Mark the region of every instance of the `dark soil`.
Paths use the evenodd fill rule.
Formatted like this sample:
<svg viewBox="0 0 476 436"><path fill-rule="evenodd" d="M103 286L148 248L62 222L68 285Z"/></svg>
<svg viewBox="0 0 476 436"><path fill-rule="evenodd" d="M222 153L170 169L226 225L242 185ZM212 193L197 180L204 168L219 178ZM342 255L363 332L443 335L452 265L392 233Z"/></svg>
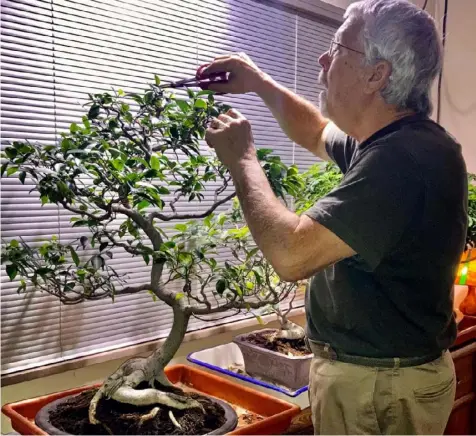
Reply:
<svg viewBox="0 0 476 436"><path fill-rule="evenodd" d="M305 356L311 353L306 344L304 339L277 339L273 341L270 341L270 337L274 331L267 331L250 334L244 338L245 341L263 348L277 352L286 355L290 353L294 356Z"/></svg>
<svg viewBox="0 0 476 436"><path fill-rule="evenodd" d="M178 429L172 422L168 416L169 408L165 406L160 406L160 410L154 418L140 424L140 418L152 410L154 406L140 407L124 404L111 400L100 400L97 409L97 419L104 423L113 435L173 435L192 434L197 435L206 434L222 426L225 422L224 411L220 405L214 403L208 398L195 393L184 393L184 395L196 399L204 406L206 413L198 409L191 409L184 411L173 409L173 413L178 423L182 426L182 430ZM90 390L81 393L60 406L54 411L50 413L50 420L53 425L65 432L75 435L109 435L105 427L101 425L90 425L88 417L89 403L97 390Z"/></svg>

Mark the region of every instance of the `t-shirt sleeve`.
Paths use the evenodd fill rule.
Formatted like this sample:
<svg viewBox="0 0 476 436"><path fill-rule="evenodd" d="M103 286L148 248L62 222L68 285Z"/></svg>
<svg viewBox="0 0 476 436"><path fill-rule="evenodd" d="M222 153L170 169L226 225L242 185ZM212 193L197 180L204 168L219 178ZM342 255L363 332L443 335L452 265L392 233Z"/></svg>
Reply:
<svg viewBox="0 0 476 436"><path fill-rule="evenodd" d="M326 196L320 199L306 214L330 230L357 252L372 269L376 268L384 257L395 247L421 205L424 192L424 184L419 173L417 165L405 151L380 145L375 145L358 156L345 175L340 185Z"/></svg>
<svg viewBox="0 0 476 436"><path fill-rule="evenodd" d="M340 130L332 121L327 129L327 131L325 143L326 151L329 156L337 165L344 174L346 173L350 165L354 153L357 146L357 141Z"/></svg>

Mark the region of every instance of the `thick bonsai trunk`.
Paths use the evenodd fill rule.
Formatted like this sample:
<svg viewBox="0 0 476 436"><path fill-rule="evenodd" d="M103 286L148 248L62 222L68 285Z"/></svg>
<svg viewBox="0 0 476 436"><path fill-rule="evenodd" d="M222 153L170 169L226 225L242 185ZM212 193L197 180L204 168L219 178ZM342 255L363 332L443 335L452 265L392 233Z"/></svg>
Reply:
<svg viewBox="0 0 476 436"><path fill-rule="evenodd" d="M182 390L173 386L166 377L164 370L177 351L181 344L188 326L189 317L180 306L176 305L173 308L173 325L169 335L163 345L147 358L134 358L127 361L118 368L114 373L109 376L93 398L89 410L89 419L92 424L101 424L96 418L96 410L98 402L103 398L108 398L123 403L139 406L151 406L151 411L143 417L144 422L155 417L161 406L166 406L177 409L203 408L199 402L184 396ZM173 415L171 410L169 414L170 418L176 426L180 427Z"/></svg>

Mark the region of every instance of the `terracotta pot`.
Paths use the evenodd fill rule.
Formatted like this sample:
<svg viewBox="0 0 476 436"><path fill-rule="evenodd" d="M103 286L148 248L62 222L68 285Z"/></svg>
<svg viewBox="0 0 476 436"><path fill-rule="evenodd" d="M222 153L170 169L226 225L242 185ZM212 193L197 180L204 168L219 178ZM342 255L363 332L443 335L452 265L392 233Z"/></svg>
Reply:
<svg viewBox="0 0 476 436"><path fill-rule="evenodd" d="M196 368L183 365L175 365L166 368L165 372L172 383L182 383L203 394L218 398L238 407L259 415L265 419L249 425L239 422L238 427L228 434L241 435L260 435L281 434L285 432L294 416L299 413L300 408L295 405L230 381ZM65 391L8 404L2 406L2 412L10 418L13 428L19 433L25 435L46 435L47 433L38 427L34 422L36 415L42 407L58 399L100 386L100 384L95 384Z"/></svg>
<svg viewBox="0 0 476 436"><path fill-rule="evenodd" d="M273 329L263 329L236 336L233 340L239 347L243 355L245 367L245 371L252 376L259 376L283 385L292 389L298 389L309 384L309 374L312 354L304 356L288 356L281 353L266 349L250 343L246 341L246 337L251 334L267 332Z"/></svg>

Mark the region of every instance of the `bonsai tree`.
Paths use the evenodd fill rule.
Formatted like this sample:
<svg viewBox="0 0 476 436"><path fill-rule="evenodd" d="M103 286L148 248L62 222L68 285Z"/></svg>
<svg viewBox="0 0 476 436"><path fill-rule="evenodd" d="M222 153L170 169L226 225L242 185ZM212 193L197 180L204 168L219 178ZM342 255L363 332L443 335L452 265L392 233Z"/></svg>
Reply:
<svg viewBox="0 0 476 436"><path fill-rule="evenodd" d="M199 144L210 118L226 111L229 107L216 102L211 91L188 92L188 99L179 98L160 86L158 76L143 94L126 93L122 90L89 95L88 110L81 123L73 123L58 143L44 146L27 142L15 142L5 149L1 175L17 175L22 184L29 177L43 204L53 203L73 213L72 226L83 230L85 234L72 242L53 237L36 248L29 245L19 238L3 243L2 261L11 280L19 279L19 293L35 289L49 293L65 304L77 304L87 300L117 297L144 291L168 305L173 310L173 326L163 345L146 358L131 358L106 379L90 403L89 419L92 424L99 424L96 412L99 400L105 398L137 406L165 405L175 409L202 408L199 402L186 396L167 379L164 369L178 349L185 335L190 318L223 313L235 315L240 310L252 311L270 304L276 305L292 294L297 284L282 282L252 242L249 231L242 221L238 202L225 213L215 214L219 206L229 204L235 196L229 173L212 152L202 150ZM303 186L296 167L287 167L267 149L257 151L264 170L276 194L282 198L296 196ZM119 250L139 258L150 267L150 275L141 285L127 285L127 277L117 273L109 262ZM177 206L181 202L200 203L212 183L214 187L212 204L199 213L181 212ZM218 248L228 250L230 259L222 264L215 259ZM173 291L169 285L173 282L180 282L181 291ZM171 231L164 232L164 224L177 222ZM154 407L144 420L154 417L159 407ZM175 426L180 427L171 410L169 416ZM85 250L95 249L93 256L86 256Z"/></svg>

